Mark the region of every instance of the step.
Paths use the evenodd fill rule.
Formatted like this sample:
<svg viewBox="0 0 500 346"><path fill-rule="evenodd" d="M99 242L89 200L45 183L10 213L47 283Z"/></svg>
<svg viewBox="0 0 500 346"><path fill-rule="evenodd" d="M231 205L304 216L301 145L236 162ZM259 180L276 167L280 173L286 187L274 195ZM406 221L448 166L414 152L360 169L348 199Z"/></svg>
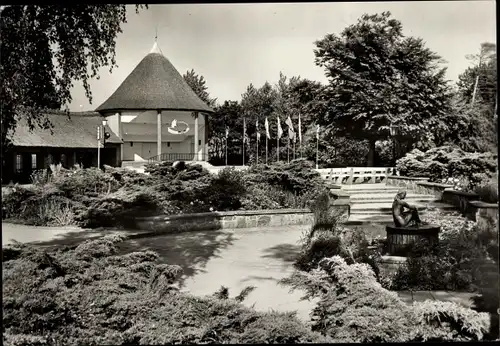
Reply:
<svg viewBox="0 0 500 346"><path fill-rule="evenodd" d="M389 188L369 189L345 189L341 187L341 189L347 193L352 194L363 194L382 193L392 193L396 194L400 189ZM412 192L414 192L410 190L407 190L407 193Z"/></svg>
<svg viewBox="0 0 500 346"><path fill-rule="evenodd" d="M120 165L124 168L130 167L137 168L146 167L144 166L148 164L148 161L122 161L122 165Z"/></svg>
<svg viewBox="0 0 500 346"><path fill-rule="evenodd" d="M378 204L390 204L392 207L393 199L371 199L369 200L351 200L351 205L359 205ZM410 204L414 204L432 202L437 202L436 197L435 199L433 195L428 198L414 198L404 199Z"/></svg>
<svg viewBox="0 0 500 346"><path fill-rule="evenodd" d="M351 214L348 220L343 224L348 225L358 225L374 223L375 224L382 224L386 225L394 223L392 215L378 214L369 215L365 214Z"/></svg>
<svg viewBox="0 0 500 346"><path fill-rule="evenodd" d="M373 193L369 194L363 195L360 194L350 195L351 200L361 200L380 199L389 199L394 200L395 196L396 195L385 193ZM411 193L412 194L407 194L406 199L415 198L435 198L434 195Z"/></svg>
<svg viewBox="0 0 500 346"><path fill-rule="evenodd" d="M368 203L366 204L351 204L351 212L358 211L365 211L369 212L374 211L392 211L392 203ZM428 203L415 203L415 204L419 210L424 210L430 207L432 208L447 209L456 209L456 207L448 204L437 202L432 202Z"/></svg>

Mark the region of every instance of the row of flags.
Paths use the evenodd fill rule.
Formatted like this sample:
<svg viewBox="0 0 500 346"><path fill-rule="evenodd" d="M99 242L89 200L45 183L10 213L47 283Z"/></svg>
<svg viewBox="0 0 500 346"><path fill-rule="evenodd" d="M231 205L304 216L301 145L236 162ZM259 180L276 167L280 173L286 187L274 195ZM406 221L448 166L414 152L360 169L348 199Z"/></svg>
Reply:
<svg viewBox="0 0 500 346"><path fill-rule="evenodd" d="M288 127L288 138L295 142L296 140L296 135L291 118L289 115L285 122ZM244 131L243 141L248 144L250 140L247 133L246 128L246 120L244 117L243 122L243 133ZM277 116L278 138L280 140L283 134L283 130L281 126L280 118ZM303 143L302 142L301 119L299 114L298 123L298 135L299 143ZM264 125L266 133L266 138L271 139L269 127L269 122L266 116ZM259 123L256 119L256 129L257 141L260 141L261 134L259 131ZM316 127L316 136L319 140L319 133L320 127L318 124ZM230 128L226 127L226 140L229 136L229 129Z"/></svg>

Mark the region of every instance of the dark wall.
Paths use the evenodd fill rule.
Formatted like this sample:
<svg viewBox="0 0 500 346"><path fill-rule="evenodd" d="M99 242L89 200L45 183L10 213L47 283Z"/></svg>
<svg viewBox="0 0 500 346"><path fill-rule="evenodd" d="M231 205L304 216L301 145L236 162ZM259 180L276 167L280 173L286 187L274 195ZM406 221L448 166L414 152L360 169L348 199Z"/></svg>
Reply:
<svg viewBox="0 0 500 346"><path fill-rule="evenodd" d="M47 169L51 163L56 164L61 163L64 168L71 169L75 164L79 164L84 168L97 167L97 149L63 148L25 147L13 147L5 156L2 161L2 184L7 184L12 181L14 183L27 184L31 183L30 175L36 170ZM119 145L109 145L111 147L101 148L101 169L103 165L117 166L119 164L118 160L119 156ZM17 168L16 163L17 154L21 156L21 166ZM35 163L32 155L36 155Z"/></svg>

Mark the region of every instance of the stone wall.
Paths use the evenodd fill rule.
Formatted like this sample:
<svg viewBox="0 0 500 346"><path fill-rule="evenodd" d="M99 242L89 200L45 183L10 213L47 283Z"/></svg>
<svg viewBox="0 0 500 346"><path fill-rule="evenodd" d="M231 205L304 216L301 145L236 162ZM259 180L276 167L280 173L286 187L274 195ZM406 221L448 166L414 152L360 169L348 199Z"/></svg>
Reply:
<svg viewBox="0 0 500 346"><path fill-rule="evenodd" d="M428 182L429 178L417 177L391 176L389 176L387 180L387 185L395 186L404 187L413 191L417 193L424 194L434 195L438 200L441 200L445 190L453 189L453 185L442 184L438 183L432 183Z"/></svg>
<svg viewBox="0 0 500 346"><path fill-rule="evenodd" d="M395 176L388 176L387 180L386 181L386 185L401 187L404 187L408 189L414 190L416 185L415 184L419 182L426 182L430 179L428 178L413 177Z"/></svg>
<svg viewBox="0 0 500 346"><path fill-rule="evenodd" d="M498 228L499 219L498 208L498 204L494 204L486 203L479 201L469 201L466 216L470 219L477 222L478 227L481 229L486 229L493 226Z"/></svg>
<svg viewBox="0 0 500 346"><path fill-rule="evenodd" d="M293 225L312 225L314 217L312 212L308 209L280 209L276 210L236 211L203 213L168 216L139 217L129 220L129 228L143 230L161 233L178 233L188 231L193 231L246 228L263 227L269 227ZM350 211L350 207L348 204L342 205L331 205L336 214L340 215L341 217L348 218Z"/></svg>

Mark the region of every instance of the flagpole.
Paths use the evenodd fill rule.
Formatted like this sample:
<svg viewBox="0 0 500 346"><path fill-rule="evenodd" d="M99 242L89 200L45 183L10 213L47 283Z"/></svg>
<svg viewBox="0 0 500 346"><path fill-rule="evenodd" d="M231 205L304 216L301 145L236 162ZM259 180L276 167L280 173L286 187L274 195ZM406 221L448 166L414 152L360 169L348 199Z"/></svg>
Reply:
<svg viewBox="0 0 500 346"><path fill-rule="evenodd" d="M243 126L243 146L242 150L243 156L242 158L243 166L245 166L245 142L246 128L245 119L244 117Z"/></svg>
<svg viewBox="0 0 500 346"><path fill-rule="evenodd" d="M228 139L226 135L225 145L226 143L225 148L225 165L227 166L228 163L227 158L227 145Z"/></svg>
<svg viewBox="0 0 500 346"><path fill-rule="evenodd" d="M259 145L258 147L259 140L257 136L256 147L256 151L257 149L256 154L256 164L258 164L259 150L258 151Z"/></svg>
<svg viewBox="0 0 500 346"><path fill-rule="evenodd" d="M266 135L266 145L265 158L265 162L267 166L268 160L268 141L267 132Z"/></svg>
<svg viewBox="0 0 500 346"><path fill-rule="evenodd" d="M290 160L290 155L289 150L290 152L289 148L290 150L290 139L288 136L287 147L287 160L289 164Z"/></svg>
<svg viewBox="0 0 500 346"><path fill-rule="evenodd" d="M278 162L280 161L279 156L279 137L277 137L277 162Z"/></svg>
<svg viewBox="0 0 500 346"><path fill-rule="evenodd" d="M319 133L317 128L317 132L316 139L317 137L316 153L316 169L318 169L318 158L319 142Z"/></svg>

